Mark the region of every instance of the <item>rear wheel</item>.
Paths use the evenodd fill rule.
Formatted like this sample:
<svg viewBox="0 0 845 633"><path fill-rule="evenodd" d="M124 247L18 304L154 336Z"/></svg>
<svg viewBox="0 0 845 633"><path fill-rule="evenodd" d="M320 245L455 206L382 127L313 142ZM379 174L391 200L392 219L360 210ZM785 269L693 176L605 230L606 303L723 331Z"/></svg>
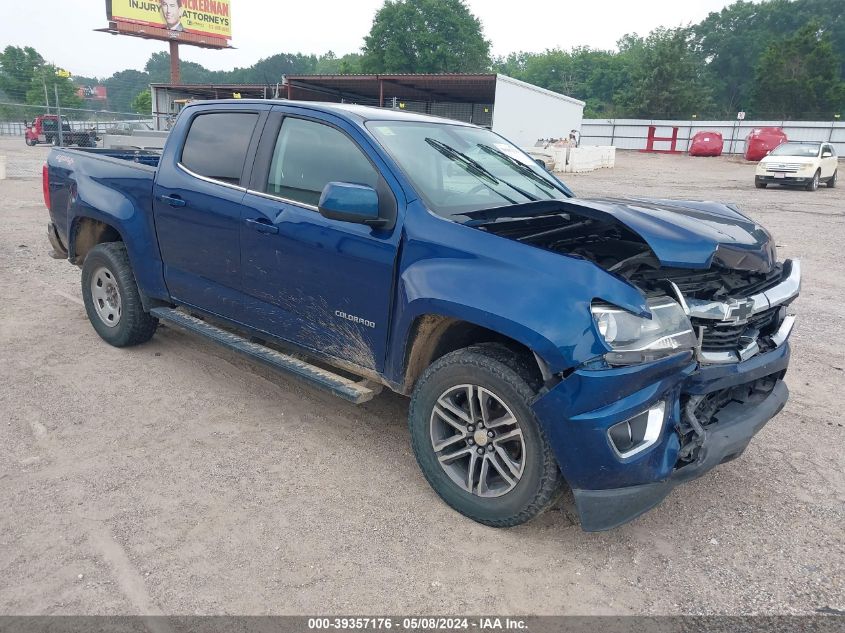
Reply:
<svg viewBox="0 0 845 633"><path fill-rule="evenodd" d="M125 347L144 343L152 337L159 322L143 310L142 304L125 246L122 242L98 244L86 256L82 270L82 292L86 311L93 327L105 341L116 347Z"/></svg>
<svg viewBox="0 0 845 633"><path fill-rule="evenodd" d="M562 478L548 442L529 405L536 393L530 371L515 354L503 347L494 345L481 345L453 352L440 359L427 369L415 388L410 407L409 422L413 450L424 475L437 494L451 507L475 521L495 527L511 527L527 521L543 511L554 501L561 487Z"/></svg>
<svg viewBox="0 0 845 633"><path fill-rule="evenodd" d="M828 179L827 186L829 188L835 188L837 180L838 172L836 169L833 174L829 180Z"/></svg>
<svg viewBox="0 0 845 633"><path fill-rule="evenodd" d="M817 170L812 179L806 186L806 191L815 191L818 189L820 180L820 170Z"/></svg>

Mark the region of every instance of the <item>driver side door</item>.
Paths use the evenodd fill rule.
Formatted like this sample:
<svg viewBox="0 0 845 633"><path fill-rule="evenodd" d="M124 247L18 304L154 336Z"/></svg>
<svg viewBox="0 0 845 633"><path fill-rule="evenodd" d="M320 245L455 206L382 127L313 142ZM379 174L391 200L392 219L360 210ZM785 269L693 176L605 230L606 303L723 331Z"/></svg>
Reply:
<svg viewBox="0 0 845 633"><path fill-rule="evenodd" d="M385 228L330 219L320 215L317 205L326 183L343 182L372 186L379 194L380 215L396 215L398 199L377 164L361 146L368 140L351 125L324 113L294 114L281 107L272 113L261 139L251 184L243 201L241 228L242 272L246 324L304 348L366 368L381 371L384 363L400 230L398 221Z"/></svg>

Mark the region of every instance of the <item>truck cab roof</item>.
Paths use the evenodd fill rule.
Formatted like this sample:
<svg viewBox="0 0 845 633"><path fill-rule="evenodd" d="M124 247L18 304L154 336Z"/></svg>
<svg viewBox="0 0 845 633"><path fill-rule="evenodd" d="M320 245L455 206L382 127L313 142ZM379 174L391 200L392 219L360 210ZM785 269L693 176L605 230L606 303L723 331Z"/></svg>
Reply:
<svg viewBox="0 0 845 633"><path fill-rule="evenodd" d="M223 104L244 105L283 105L327 113L334 114L357 124L362 124L370 120L391 121L410 121L461 125L471 127L478 127L471 124L442 117L422 114L400 110L353 104L300 101L294 101L283 99L223 99L215 100L196 101L189 104L185 108L204 107Z"/></svg>

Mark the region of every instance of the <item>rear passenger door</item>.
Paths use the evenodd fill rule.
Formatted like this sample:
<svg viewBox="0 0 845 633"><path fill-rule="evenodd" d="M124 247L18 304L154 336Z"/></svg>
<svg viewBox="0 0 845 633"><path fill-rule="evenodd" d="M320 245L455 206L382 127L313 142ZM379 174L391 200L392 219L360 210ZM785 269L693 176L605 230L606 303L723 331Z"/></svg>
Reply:
<svg viewBox="0 0 845 633"><path fill-rule="evenodd" d="M252 110L221 106L221 110L198 109L185 126L180 124L173 133L184 137L168 140L183 149L174 155L163 156L168 162L159 166L154 192L154 214L165 278L171 296L178 301L233 320L242 320L240 230L243 198L246 190L243 180L251 165L262 124L269 111L269 106Z"/></svg>
<svg viewBox="0 0 845 633"><path fill-rule="evenodd" d="M250 189L246 194L241 234L245 312L248 324L297 345L369 369L382 370L392 301L399 223L383 229L324 218L318 213L317 204L324 186L331 181L365 184L376 188L384 213L397 215L397 185L376 158L370 158L361 145L369 141L353 125L325 113L288 114L281 109L270 116L259 148Z"/></svg>

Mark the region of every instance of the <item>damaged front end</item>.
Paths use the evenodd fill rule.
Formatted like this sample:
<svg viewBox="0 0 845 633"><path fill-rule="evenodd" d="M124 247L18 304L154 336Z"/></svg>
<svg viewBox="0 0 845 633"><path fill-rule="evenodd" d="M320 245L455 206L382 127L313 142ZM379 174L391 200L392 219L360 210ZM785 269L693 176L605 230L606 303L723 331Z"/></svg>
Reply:
<svg viewBox="0 0 845 633"><path fill-rule="evenodd" d="M641 271L631 277L631 281L646 292L658 292L669 287L688 317L696 337L695 351L700 371L707 375L712 367L737 365L777 350L786 344L797 319L788 308L800 292L801 270L799 261L786 260L783 264L775 264L769 272L758 272L715 269L696 271L677 269ZM785 369L778 369L767 375L744 382L729 384L705 393L682 393L680 421L676 429L681 441L678 467L694 462L706 440L708 426L718 422L720 412L730 403L751 402L770 393L785 373Z"/></svg>
<svg viewBox="0 0 845 633"><path fill-rule="evenodd" d="M511 210L509 216L484 222L483 229L542 249L587 259L636 288L644 296L645 313L635 314L615 305L613 297L597 294L592 303L595 333L607 346L607 354L582 364L537 399L534 408L553 442L561 468L574 491L584 530L604 530L626 522L657 504L677 485L741 454L756 432L784 406L789 393L783 381L789 359L788 339L796 320L788 308L800 292L801 270L799 261L777 262L773 239L766 231L731 207L706 202L573 200L552 207Z"/></svg>

